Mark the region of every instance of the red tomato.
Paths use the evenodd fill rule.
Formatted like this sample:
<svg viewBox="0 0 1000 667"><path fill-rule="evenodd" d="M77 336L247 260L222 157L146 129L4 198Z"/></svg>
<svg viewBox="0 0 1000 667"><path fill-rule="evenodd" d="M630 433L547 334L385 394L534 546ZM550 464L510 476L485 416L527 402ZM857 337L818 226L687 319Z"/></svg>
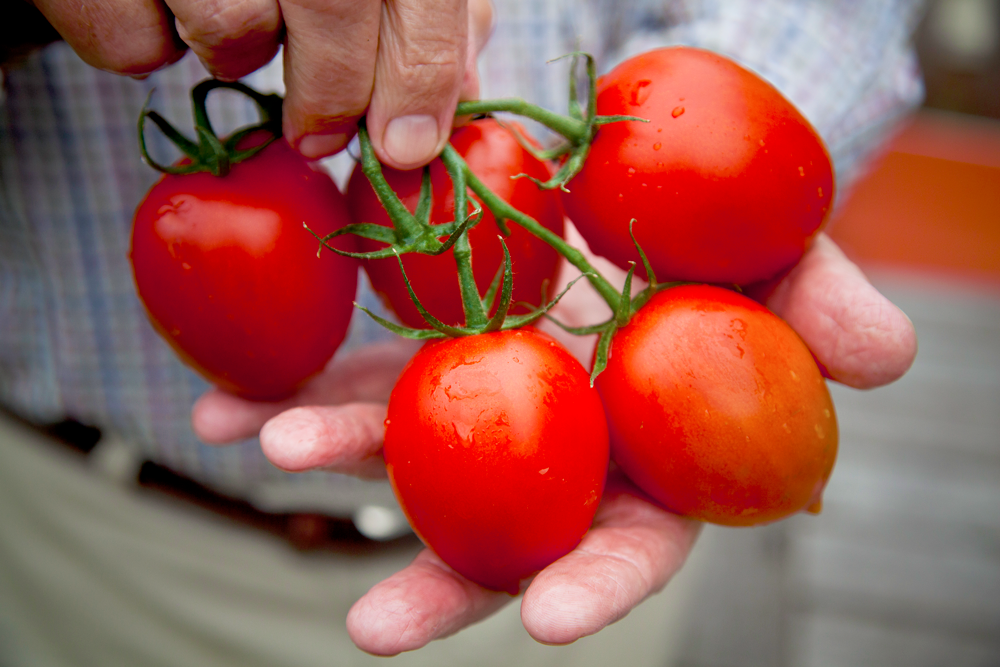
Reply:
<svg viewBox="0 0 1000 667"><path fill-rule="evenodd" d="M390 397L383 452L391 483L412 527L424 542L457 572L487 588L517 593L519 582L571 551L588 531L602 494L608 462L608 435L601 403L582 365L551 337L530 328L434 342L421 349L406 366Z"/></svg>
<svg viewBox="0 0 1000 667"><path fill-rule="evenodd" d="M558 195L553 191L542 190L527 179L511 180L512 176L523 173L545 180L551 175L548 167L519 145L510 132L491 118L474 122L457 130L451 137L451 143L476 175L501 198L559 235L563 233L563 215ZM446 324L463 324L464 318L454 257L450 252L439 256L409 254L402 258L407 274L417 296L428 311ZM509 222L510 236L504 239L511 255L514 278L513 302L540 303L543 280L553 282L558 269L559 255L552 248L517 225ZM420 328L427 326L410 299L396 259L365 261L365 268L373 286L405 325ZM500 233L492 214L487 210L482 221L468 233L473 252L473 272L481 293L487 289L503 262L502 247L497 237ZM355 223L365 222L391 226L391 222L363 173L358 167L352 175L347 190L348 204ZM433 202L431 223L444 223L454 219L454 194L444 164L438 159L431 163ZM383 167L385 178L411 212L416 209L422 177L421 170L401 171ZM359 244L364 251L378 250L384 244L359 238Z"/></svg>
<svg viewBox="0 0 1000 667"><path fill-rule="evenodd" d="M354 260L328 253L317 259L317 240L303 226L303 222L323 236L349 221L343 197L327 175L315 169L280 139L252 158L234 165L228 175L220 178L207 173L179 176L165 175L146 196L136 212L130 254L138 292L156 329L185 361L213 383L230 392L252 399L277 399L285 397L323 368L344 338L352 312L358 266Z"/></svg>
<svg viewBox="0 0 1000 667"><path fill-rule="evenodd" d="M700 285L672 288L658 294L614 337L608 366L595 382L607 411L613 458L640 487L673 512L710 522L731 525L750 525L777 520L803 509L818 510L820 496L835 461L838 433L833 405L823 379L807 347L788 325L761 305L732 291Z"/></svg>
<svg viewBox="0 0 1000 667"><path fill-rule="evenodd" d="M626 114L651 120L613 123L600 128L582 171L566 185L571 193L563 196L566 212L593 249L627 270L629 260L637 261L639 274L644 274L629 233L629 220L636 218L634 232L659 279L744 284L770 278L798 261L829 214L834 185L831 163L823 142L804 117L772 85L720 55L701 50L678 46L654 51L627 60L598 81L597 113Z"/></svg>

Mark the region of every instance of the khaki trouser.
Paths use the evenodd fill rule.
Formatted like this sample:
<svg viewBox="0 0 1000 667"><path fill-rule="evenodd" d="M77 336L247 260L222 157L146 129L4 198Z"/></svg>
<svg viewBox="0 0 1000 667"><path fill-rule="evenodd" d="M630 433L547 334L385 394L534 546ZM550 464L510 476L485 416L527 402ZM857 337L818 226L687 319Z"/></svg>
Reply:
<svg viewBox="0 0 1000 667"><path fill-rule="evenodd" d="M364 557L332 553L299 553L279 539L167 497L107 479L89 466L87 460L48 442L45 437L0 415L0 663L6 667L89 666L97 667L212 666L327 666L387 664L356 649L346 634L345 619L350 606L374 584L406 565L415 554L415 547ZM697 559L692 559L685 571L664 592L648 600L619 623L567 647L547 647L532 641L519 622L519 598L488 620L420 650L390 660L396 665L669 665Z"/></svg>

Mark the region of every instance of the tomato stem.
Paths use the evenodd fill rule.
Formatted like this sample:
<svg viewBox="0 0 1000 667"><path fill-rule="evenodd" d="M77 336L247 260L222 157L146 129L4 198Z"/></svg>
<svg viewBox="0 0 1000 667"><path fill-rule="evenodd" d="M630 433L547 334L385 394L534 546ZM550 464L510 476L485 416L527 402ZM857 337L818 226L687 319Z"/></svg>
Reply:
<svg viewBox="0 0 1000 667"><path fill-rule="evenodd" d="M456 116L483 114L498 112L510 112L536 121L563 136L575 145L581 144L590 140L591 129L586 121L565 116L546 109L518 98L507 98L509 99L483 100L460 102L456 110Z"/></svg>
<svg viewBox="0 0 1000 667"><path fill-rule="evenodd" d="M182 134L157 112L148 108L152 92L141 110L137 126L141 157L148 165L164 173L178 175L205 172L221 177L227 176L232 165L251 157L282 136L282 98L275 94L263 94L239 82L225 82L208 78L196 85L191 92L195 123L196 142L189 139ZM250 97L257 105L260 119L258 124L242 128L225 140L220 140L211 125L206 107L208 93L218 88L225 88L237 91ZM164 134L188 159L187 163L179 165L164 165L157 162L149 155L145 137L145 124L147 119L152 121ZM242 139L256 132L265 132L270 135L265 141L247 149L239 149L238 145Z"/></svg>
<svg viewBox="0 0 1000 667"><path fill-rule="evenodd" d="M488 188L469 168L463 159L449 143L442 152L442 158L461 164L467 183L472 190L497 217L503 217L515 222L537 237L546 242L583 273L615 313L619 309L620 297L614 286L597 272L581 252L567 243L562 237L548 229L529 216L507 203Z"/></svg>

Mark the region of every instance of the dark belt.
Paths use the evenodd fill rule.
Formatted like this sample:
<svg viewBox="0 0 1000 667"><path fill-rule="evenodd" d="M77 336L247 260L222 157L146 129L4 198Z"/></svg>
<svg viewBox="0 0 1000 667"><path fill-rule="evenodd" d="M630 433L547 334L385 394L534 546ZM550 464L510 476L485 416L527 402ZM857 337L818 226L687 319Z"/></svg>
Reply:
<svg viewBox="0 0 1000 667"><path fill-rule="evenodd" d="M261 511L247 501L220 493L167 467L151 461L145 461L140 466L136 481L140 487L185 501L241 524L281 537L299 551L331 551L354 554L371 554L415 546L420 541L412 534L385 541L373 540L361 533L351 519L304 512L274 513ZM85 455L95 448L101 437L100 430L71 419L48 425L33 424L13 415L19 420L47 434L51 439Z"/></svg>

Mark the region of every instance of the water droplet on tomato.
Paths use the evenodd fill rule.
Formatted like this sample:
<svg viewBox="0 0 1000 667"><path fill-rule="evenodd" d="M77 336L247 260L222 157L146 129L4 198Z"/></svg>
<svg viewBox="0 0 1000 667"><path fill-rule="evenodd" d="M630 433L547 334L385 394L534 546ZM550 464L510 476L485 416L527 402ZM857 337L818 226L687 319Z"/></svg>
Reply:
<svg viewBox="0 0 1000 667"><path fill-rule="evenodd" d="M627 172L629 177L633 177L636 172L635 168L633 167L629 167Z"/></svg>
<svg viewBox="0 0 1000 667"><path fill-rule="evenodd" d="M804 169L801 165L800 167L799 165L798 170L801 177L804 177Z"/></svg>
<svg viewBox="0 0 1000 667"><path fill-rule="evenodd" d="M543 475L547 473L548 472L550 468L546 467L538 471L539 473L539 474Z"/></svg>
<svg viewBox="0 0 1000 667"><path fill-rule="evenodd" d="M795 381L796 381L800 380L797 374L794 370L790 370L790 374L791 378Z"/></svg>
<svg viewBox="0 0 1000 667"><path fill-rule="evenodd" d="M632 105L637 106L644 104L651 92L650 86L652 81L645 79L636 82L633 87L631 92L630 101Z"/></svg>
<svg viewBox="0 0 1000 667"><path fill-rule="evenodd" d="M823 191L822 187L818 187L817 189L818 197L821 198L823 197Z"/></svg>
<svg viewBox="0 0 1000 667"><path fill-rule="evenodd" d="M619 202L623 202L624 198L624 195L621 193L620 192L617 196L617 198Z"/></svg>
<svg viewBox="0 0 1000 667"><path fill-rule="evenodd" d="M655 142L652 147L654 151L658 151L662 147L662 143L660 142Z"/></svg>
<svg viewBox="0 0 1000 667"><path fill-rule="evenodd" d="M185 270L190 270L193 268L192 267L189 263L185 262L182 262L182 268Z"/></svg>
<svg viewBox="0 0 1000 667"><path fill-rule="evenodd" d="M758 142L761 147L765 146L765 143L763 139L762 139Z"/></svg>
<svg viewBox="0 0 1000 667"><path fill-rule="evenodd" d="M671 114L673 118L677 118L683 114L684 114L685 110L684 106L677 106L672 110Z"/></svg>

